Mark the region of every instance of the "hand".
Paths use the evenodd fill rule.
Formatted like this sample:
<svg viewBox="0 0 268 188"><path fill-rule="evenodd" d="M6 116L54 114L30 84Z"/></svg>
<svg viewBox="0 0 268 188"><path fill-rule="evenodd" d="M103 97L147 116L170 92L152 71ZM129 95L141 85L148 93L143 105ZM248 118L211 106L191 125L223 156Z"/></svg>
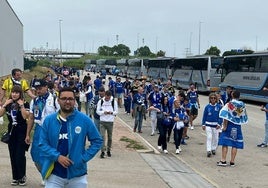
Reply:
<svg viewBox="0 0 268 188"><path fill-rule="evenodd" d="M25 141L26 144L30 144L31 142L30 136L26 136Z"/></svg>
<svg viewBox="0 0 268 188"><path fill-rule="evenodd" d="M24 104L24 100L20 99L16 102L20 105L18 106L20 106Z"/></svg>
<svg viewBox="0 0 268 188"><path fill-rule="evenodd" d="M13 99L7 99L3 105L3 106L7 106L9 104L13 103Z"/></svg>
<svg viewBox="0 0 268 188"><path fill-rule="evenodd" d="M225 131L227 129L227 125L225 124L223 124L222 129L222 131Z"/></svg>
<svg viewBox="0 0 268 188"><path fill-rule="evenodd" d="M67 168L74 163L73 162L73 161L68 158L68 157L61 155L58 157L58 162L65 168Z"/></svg>

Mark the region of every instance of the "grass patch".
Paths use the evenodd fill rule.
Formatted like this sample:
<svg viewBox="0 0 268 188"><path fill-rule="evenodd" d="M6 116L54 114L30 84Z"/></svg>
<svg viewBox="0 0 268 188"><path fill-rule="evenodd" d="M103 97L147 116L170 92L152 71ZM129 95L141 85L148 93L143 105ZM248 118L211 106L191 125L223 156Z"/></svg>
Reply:
<svg viewBox="0 0 268 188"><path fill-rule="evenodd" d="M128 143L126 147L129 148L135 149L136 150L141 150L146 149L142 144L132 139L128 138L124 136L122 137L121 137L120 141L123 141Z"/></svg>

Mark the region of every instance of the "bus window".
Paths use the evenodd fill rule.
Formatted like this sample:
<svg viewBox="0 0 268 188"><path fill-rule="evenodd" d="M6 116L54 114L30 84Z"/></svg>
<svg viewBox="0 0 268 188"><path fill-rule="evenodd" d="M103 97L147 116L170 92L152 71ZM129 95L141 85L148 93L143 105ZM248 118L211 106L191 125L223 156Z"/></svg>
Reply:
<svg viewBox="0 0 268 188"><path fill-rule="evenodd" d="M262 59L260 61L260 67L259 71L262 72L268 72L268 57L262 57Z"/></svg>

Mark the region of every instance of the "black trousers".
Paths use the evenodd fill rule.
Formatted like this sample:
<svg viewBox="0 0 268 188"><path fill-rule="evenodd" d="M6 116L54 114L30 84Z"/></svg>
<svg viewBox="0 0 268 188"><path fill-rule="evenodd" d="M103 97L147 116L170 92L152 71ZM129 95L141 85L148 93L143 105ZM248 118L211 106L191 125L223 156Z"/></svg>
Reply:
<svg viewBox="0 0 268 188"><path fill-rule="evenodd" d="M174 129L174 135L175 145L176 149L178 149L181 143L182 136L183 132L183 128L180 128L179 130L175 128Z"/></svg>
<svg viewBox="0 0 268 188"><path fill-rule="evenodd" d="M16 130L16 128L14 128L12 132L12 133L8 146L10 157L12 171L12 175L14 180L19 180L25 176L26 174L26 164L25 147L26 149L25 137L26 133L19 132L22 130Z"/></svg>

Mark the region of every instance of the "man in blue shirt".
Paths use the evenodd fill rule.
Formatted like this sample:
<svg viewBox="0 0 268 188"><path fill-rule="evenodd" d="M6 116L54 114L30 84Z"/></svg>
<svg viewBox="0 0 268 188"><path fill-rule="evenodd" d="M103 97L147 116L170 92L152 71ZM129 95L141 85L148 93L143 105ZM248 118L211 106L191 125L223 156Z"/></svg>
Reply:
<svg viewBox="0 0 268 188"><path fill-rule="evenodd" d="M194 84L192 84L194 83L190 84L190 87L188 91L187 92L187 96L189 99L189 103L191 104L190 117L190 121L189 125L191 130L195 129L194 128L193 121L197 118L198 114L198 108L200 108L200 105L197 91Z"/></svg>
<svg viewBox="0 0 268 188"><path fill-rule="evenodd" d="M46 117L41 130L39 146L42 159L42 169L41 171L43 179L46 179L46 188L63 187L72 187L87 188L87 162L93 158L100 149L103 143L103 140L92 120L85 114L75 109L75 96L73 90L70 88L62 88L59 93L58 101L59 101L60 108L59 112L50 115ZM90 146L86 146L86 139L90 142Z"/></svg>
<svg viewBox="0 0 268 188"><path fill-rule="evenodd" d="M102 81L99 75L97 75L95 80L94 81L94 85L95 93L97 93L99 89L103 84L102 85Z"/></svg>
<svg viewBox="0 0 268 188"><path fill-rule="evenodd" d="M122 102L124 91L124 86L122 82L121 83L121 78L119 77L117 77L115 84L115 98L117 98L118 104L119 107L122 108Z"/></svg>

